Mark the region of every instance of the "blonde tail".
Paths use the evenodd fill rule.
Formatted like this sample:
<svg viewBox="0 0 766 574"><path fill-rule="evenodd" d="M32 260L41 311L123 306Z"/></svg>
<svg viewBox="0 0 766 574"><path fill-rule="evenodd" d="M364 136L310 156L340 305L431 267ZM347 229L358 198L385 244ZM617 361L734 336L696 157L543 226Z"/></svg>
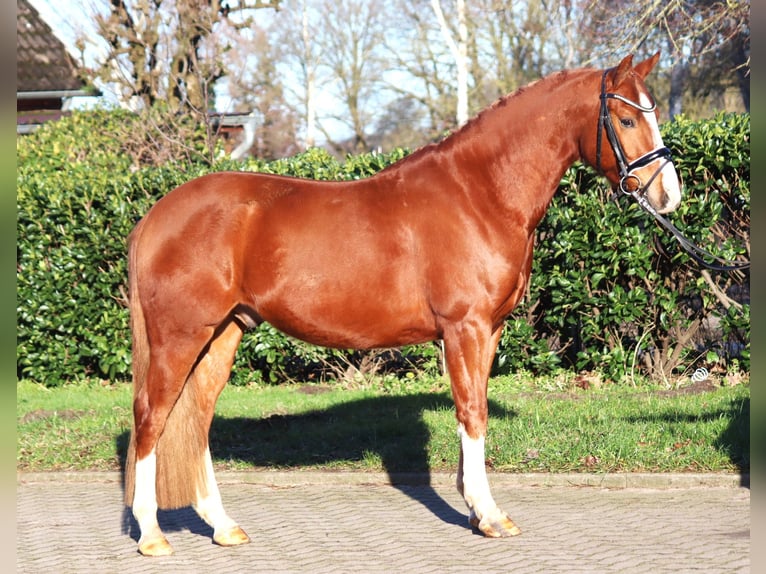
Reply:
<svg viewBox="0 0 766 574"><path fill-rule="evenodd" d="M129 237L128 261L130 322L132 335L132 364L133 398L135 400L139 391L145 384L149 363L149 344L146 332L145 322L139 294L136 265L136 245L141 223L140 221ZM128 450L125 463L124 484L125 503L128 507L132 505L135 486L135 464L136 460L135 429L135 420L131 404L131 417L132 425Z"/></svg>
<svg viewBox="0 0 766 574"><path fill-rule="evenodd" d="M193 369L184 384L182 390L171 411L156 446L157 461L155 486L157 503L160 508L178 508L192 504L201 496L207 496L205 455L208 444L209 421L206 413L200 412L198 393L205 382ZM133 397L134 401L146 383L150 360L150 348L137 278L137 253L141 227L140 222L131 235L129 241L129 302L132 336ZM124 472L125 504L132 507L135 485L136 443L136 424L134 415Z"/></svg>

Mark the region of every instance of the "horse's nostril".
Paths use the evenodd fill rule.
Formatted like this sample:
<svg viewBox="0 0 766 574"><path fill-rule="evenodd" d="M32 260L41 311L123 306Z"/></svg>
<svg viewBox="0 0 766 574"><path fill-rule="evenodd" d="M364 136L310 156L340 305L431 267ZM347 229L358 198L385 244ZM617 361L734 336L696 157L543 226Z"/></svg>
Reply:
<svg viewBox="0 0 766 574"><path fill-rule="evenodd" d="M675 210L678 206L680 202L672 197L670 194L663 190L661 198L661 202L657 209L658 212L662 214L669 213Z"/></svg>

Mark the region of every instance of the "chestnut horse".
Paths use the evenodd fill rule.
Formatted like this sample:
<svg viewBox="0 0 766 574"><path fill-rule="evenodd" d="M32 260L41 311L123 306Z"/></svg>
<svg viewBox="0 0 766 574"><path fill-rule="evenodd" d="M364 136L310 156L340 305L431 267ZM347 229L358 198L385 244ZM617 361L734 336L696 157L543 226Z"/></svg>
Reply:
<svg viewBox="0 0 766 574"><path fill-rule="evenodd" d="M224 546L249 542L247 534L225 513L213 471L207 438L217 399L226 383L243 331L265 321L291 336L322 346L365 349L443 340L461 445L457 485L468 507L470 524L491 537L515 536L521 531L493 500L485 470L484 444L488 418L487 389L489 372L505 320L524 294L531 268L535 231L565 171L578 159L596 168L615 186L644 196L659 213L671 212L680 202L680 185L659 131L654 103L643 81L659 59L658 54L634 66L631 55L609 70L580 69L557 72L497 101L442 142L427 146L367 179L349 182L324 182L254 173L215 173L189 181L158 201L134 229L129 240L130 305L133 349L134 420L125 472L125 497L140 527L139 552L150 556L173 552L156 519L157 509L191 505L214 530L213 541Z"/></svg>

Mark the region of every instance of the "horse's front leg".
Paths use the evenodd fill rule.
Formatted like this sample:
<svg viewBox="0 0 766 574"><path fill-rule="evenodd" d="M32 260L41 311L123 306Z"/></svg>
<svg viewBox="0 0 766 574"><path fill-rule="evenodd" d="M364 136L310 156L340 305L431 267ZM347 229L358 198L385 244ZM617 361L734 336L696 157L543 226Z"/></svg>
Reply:
<svg viewBox="0 0 766 574"><path fill-rule="evenodd" d="M478 321L462 323L444 333L445 352L458 423L458 432L460 439L460 457L457 478L457 487L470 510L469 523L490 537L505 537L519 535L521 531L504 511L498 508L491 494L485 467L485 441L488 417L487 385L493 358L503 327L494 331Z"/></svg>

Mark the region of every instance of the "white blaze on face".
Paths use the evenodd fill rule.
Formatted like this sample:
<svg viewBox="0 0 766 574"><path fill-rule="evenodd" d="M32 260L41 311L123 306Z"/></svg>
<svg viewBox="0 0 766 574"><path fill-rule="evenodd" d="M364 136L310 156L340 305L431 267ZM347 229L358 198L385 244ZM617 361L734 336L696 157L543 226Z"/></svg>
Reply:
<svg viewBox="0 0 766 574"><path fill-rule="evenodd" d="M661 213L666 213L671 212L677 208L681 200L680 184L674 166L672 162L667 162L662 169L659 177L657 178L661 180L662 187L667 199L666 204L657 210ZM647 121L652 131L653 149L664 147L656 117L655 112L644 112ZM652 107L653 103L647 94L642 92L639 97L639 103L645 107Z"/></svg>

